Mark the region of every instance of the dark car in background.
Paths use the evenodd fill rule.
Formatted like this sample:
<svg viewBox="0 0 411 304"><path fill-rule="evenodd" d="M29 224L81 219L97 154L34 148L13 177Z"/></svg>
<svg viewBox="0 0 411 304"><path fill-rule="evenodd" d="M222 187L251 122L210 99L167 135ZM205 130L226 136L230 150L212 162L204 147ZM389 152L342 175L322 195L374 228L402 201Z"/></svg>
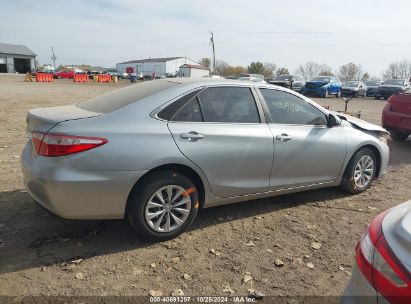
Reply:
<svg viewBox="0 0 411 304"><path fill-rule="evenodd" d="M379 87L381 83L380 81L366 81L365 84L367 88L366 92L366 96L369 97L375 97Z"/></svg>
<svg viewBox="0 0 411 304"><path fill-rule="evenodd" d="M378 100L383 97L386 101L392 94L396 93L399 93L404 92L410 89L410 84L408 78L406 79L395 79L385 80L379 87L375 96L375 99Z"/></svg>
<svg viewBox="0 0 411 304"><path fill-rule="evenodd" d="M407 91L409 92L396 94L391 95L383 111L382 116L382 123L383 127L389 131L392 138L397 141L402 141L406 140L411 133L411 91Z"/></svg>
<svg viewBox="0 0 411 304"><path fill-rule="evenodd" d="M302 92L303 95L315 95L326 98L330 95L334 95L338 98L341 97L341 91L342 85L338 78L333 76L318 76L305 83Z"/></svg>
<svg viewBox="0 0 411 304"><path fill-rule="evenodd" d="M270 84L272 84L288 88L301 93L303 87L305 83L304 79L302 77L295 75L281 75L269 81Z"/></svg>
<svg viewBox="0 0 411 304"><path fill-rule="evenodd" d="M362 97L366 97L367 95L367 87L363 82L359 81L347 81L342 84L341 93L342 96L348 96L357 97L361 96Z"/></svg>

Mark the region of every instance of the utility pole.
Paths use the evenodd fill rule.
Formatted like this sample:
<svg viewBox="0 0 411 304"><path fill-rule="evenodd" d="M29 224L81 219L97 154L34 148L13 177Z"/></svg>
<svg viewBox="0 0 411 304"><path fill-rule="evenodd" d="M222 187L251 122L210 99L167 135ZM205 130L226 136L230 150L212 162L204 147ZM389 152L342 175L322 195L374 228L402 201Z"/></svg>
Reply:
<svg viewBox="0 0 411 304"><path fill-rule="evenodd" d="M55 56L54 49L55 48L51 47L52 51L52 55L51 60L52 58L54 68L56 68L55 62L56 62L57 57Z"/></svg>
<svg viewBox="0 0 411 304"><path fill-rule="evenodd" d="M212 45L213 55L213 74L216 75L216 65L215 52L215 48L214 41L213 32L209 32L211 35L210 41Z"/></svg>

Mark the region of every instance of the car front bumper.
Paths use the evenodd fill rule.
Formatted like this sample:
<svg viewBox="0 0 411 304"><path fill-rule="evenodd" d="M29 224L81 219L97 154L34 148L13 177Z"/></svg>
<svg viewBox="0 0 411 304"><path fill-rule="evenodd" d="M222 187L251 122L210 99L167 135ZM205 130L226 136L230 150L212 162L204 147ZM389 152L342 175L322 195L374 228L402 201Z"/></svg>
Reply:
<svg viewBox="0 0 411 304"><path fill-rule="evenodd" d="M304 87L303 89L303 93L309 95L324 95L327 90L328 89L324 87L314 88L313 89Z"/></svg>
<svg viewBox="0 0 411 304"><path fill-rule="evenodd" d="M42 206L58 216L69 219L119 219L124 217L125 209L129 194L136 181L147 171L82 171L75 168L71 163L67 157L45 157L37 155L32 146L31 141L29 141L24 148L21 159L21 164L24 182L26 188L31 197Z"/></svg>
<svg viewBox="0 0 411 304"><path fill-rule="evenodd" d="M389 160L390 152L389 147L386 143L386 140L385 142L380 142L381 156L381 161L379 173L378 178L381 178L386 175Z"/></svg>

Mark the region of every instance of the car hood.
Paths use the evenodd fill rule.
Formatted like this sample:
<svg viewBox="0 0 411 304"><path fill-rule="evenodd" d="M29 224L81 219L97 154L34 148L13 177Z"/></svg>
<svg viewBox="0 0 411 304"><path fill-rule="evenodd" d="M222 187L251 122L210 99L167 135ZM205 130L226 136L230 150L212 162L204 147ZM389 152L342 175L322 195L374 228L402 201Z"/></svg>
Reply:
<svg viewBox="0 0 411 304"><path fill-rule="evenodd" d="M402 85L382 85L378 88L398 88L400 89L405 87Z"/></svg>
<svg viewBox="0 0 411 304"><path fill-rule="evenodd" d="M336 112L331 112L335 115L336 115L342 119L345 120L359 128L368 131L378 132L381 133L388 134L387 130L377 125L369 123L363 120L350 115Z"/></svg>

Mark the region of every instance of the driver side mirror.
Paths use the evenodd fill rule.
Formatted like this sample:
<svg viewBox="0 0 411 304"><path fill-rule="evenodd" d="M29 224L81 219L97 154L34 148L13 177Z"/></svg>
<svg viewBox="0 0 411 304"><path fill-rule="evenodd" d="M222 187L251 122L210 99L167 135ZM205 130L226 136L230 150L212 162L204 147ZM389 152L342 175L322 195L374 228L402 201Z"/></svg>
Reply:
<svg viewBox="0 0 411 304"><path fill-rule="evenodd" d="M337 116L333 114L330 113L328 116L327 120L328 124L327 124L329 128L330 128L341 125L341 119Z"/></svg>

